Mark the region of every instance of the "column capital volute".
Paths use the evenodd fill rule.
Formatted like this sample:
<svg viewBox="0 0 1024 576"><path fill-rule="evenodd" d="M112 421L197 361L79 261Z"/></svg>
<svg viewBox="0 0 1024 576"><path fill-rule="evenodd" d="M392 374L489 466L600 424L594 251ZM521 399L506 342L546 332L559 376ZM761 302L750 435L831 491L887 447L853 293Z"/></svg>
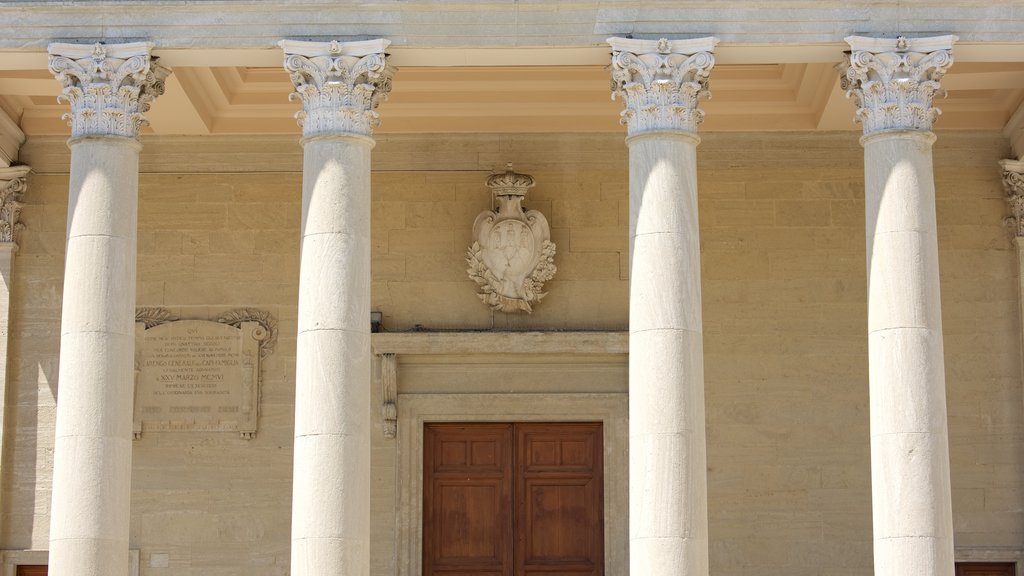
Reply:
<svg viewBox="0 0 1024 576"><path fill-rule="evenodd" d="M27 177L31 170L29 166L19 165L0 169L0 246L11 245L16 251L19 232L24 227L20 219L23 195L27 188Z"/></svg>
<svg viewBox="0 0 1024 576"><path fill-rule="evenodd" d="M713 50L719 39L712 37L682 40L643 40L612 37L606 40L612 49L612 98L622 97L626 107L621 114L621 122L627 125L629 137L648 132L681 132L696 133L698 125L703 121L704 113L698 106L699 98L710 96L708 81L714 62Z"/></svg>
<svg viewBox="0 0 1024 576"><path fill-rule="evenodd" d="M148 123L143 114L150 109L151 102L165 91L164 81L170 73L170 69L160 65L150 52L154 44L146 42L120 44L86 44L52 43L48 46L50 71L64 87L58 100L70 103L71 111L63 116L72 128L72 138L88 136L115 136L137 138L140 128Z"/></svg>
<svg viewBox="0 0 1024 576"><path fill-rule="evenodd" d="M1001 168L1003 185L1006 193L1006 197L1010 210L1010 215L1005 219L1005 223L1015 237L1024 239L1024 161L1008 159L999 162Z"/></svg>
<svg viewBox="0 0 1024 576"><path fill-rule="evenodd" d="M278 43L284 53L284 68L289 74L295 89L289 99L301 98L303 109L294 115L306 138L344 134L370 136L374 127L380 123L376 109L389 93L395 68L390 65L385 51L390 42L386 38L353 42L315 42L284 40Z"/></svg>
<svg viewBox="0 0 1024 576"><path fill-rule="evenodd" d="M845 39L851 48L844 63L839 66L842 87L857 105L856 120L862 124L865 135L886 131L930 131L935 120L941 111L932 105L935 95L944 96L939 81L953 63L952 48L958 37L947 35L927 38L877 38L850 36Z"/></svg>

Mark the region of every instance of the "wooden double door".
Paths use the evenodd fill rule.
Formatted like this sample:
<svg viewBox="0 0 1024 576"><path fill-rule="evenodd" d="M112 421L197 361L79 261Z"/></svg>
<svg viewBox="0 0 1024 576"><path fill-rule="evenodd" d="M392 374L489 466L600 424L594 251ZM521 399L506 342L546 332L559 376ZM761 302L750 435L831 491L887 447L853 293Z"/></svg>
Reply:
<svg viewBox="0 0 1024 576"><path fill-rule="evenodd" d="M423 576L604 576L602 425L598 423L449 423L424 425Z"/></svg>

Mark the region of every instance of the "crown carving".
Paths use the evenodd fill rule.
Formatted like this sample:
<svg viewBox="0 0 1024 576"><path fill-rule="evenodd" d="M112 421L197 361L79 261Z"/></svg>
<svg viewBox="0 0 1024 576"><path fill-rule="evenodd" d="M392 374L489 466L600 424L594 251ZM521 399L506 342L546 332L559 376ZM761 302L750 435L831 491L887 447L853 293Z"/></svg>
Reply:
<svg viewBox="0 0 1024 576"><path fill-rule="evenodd" d="M391 42L380 39L360 42L307 42L284 40L279 43L284 52L284 67L289 74L295 89L288 99L301 98L303 109L294 115L305 137L344 133L369 136L380 121L376 108L388 95L395 70L388 62L384 51Z"/></svg>
<svg viewBox="0 0 1024 576"><path fill-rule="evenodd" d="M679 131L695 133L705 114L698 106L699 99L711 96L708 87L710 73L714 65L713 51L718 39L711 37L697 39L672 41L663 38L657 41L610 38L606 41L612 46L612 98L621 97L625 104L620 121L627 126L629 135L657 131Z"/></svg>
<svg viewBox="0 0 1024 576"><path fill-rule="evenodd" d="M865 135L884 131L899 130L930 131L941 110L932 105L935 96L945 96L945 91L940 88L940 80L953 63L952 46L958 37L950 36L915 39L877 39L853 36L846 38L852 49L847 56L845 70L841 70L841 85L848 97L852 97L857 107L856 121L862 123Z"/></svg>
<svg viewBox="0 0 1024 576"><path fill-rule="evenodd" d="M535 186L535 181L532 176L525 174L520 174L513 171L511 163L509 163L505 172L491 175L486 181L486 185L491 189L494 196L515 196L524 197L528 189Z"/></svg>
<svg viewBox="0 0 1024 576"><path fill-rule="evenodd" d="M64 115L72 129L72 137L107 135L137 138L140 128L148 123L144 116L154 99L163 94L165 80L171 70L162 66L150 54L153 43L137 43L105 45L101 43L90 45L55 43L49 44L49 69L64 87L58 101L70 103L71 112Z"/></svg>

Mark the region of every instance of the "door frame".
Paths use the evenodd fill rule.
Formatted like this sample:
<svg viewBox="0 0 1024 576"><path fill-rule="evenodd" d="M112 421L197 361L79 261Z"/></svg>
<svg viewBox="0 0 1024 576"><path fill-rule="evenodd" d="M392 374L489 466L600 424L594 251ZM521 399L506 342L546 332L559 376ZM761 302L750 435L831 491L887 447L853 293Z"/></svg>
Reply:
<svg viewBox="0 0 1024 576"><path fill-rule="evenodd" d="M955 562L992 562L1011 563L1015 564L1015 571L1018 576L1024 576L1024 548L1013 547L956 546L954 552Z"/></svg>
<svg viewBox="0 0 1024 576"><path fill-rule="evenodd" d="M2 565L2 576L16 576L16 570L19 565L48 565L49 550L4 550L0 552L0 565ZM129 576L139 576L140 556L140 550L136 549L128 549L129 559Z"/></svg>
<svg viewBox="0 0 1024 576"><path fill-rule="evenodd" d="M605 573L610 574L628 574L628 395L624 393L604 394L400 394L398 405L398 510L397 567L399 576L420 576L422 567L423 475L423 424L429 422L597 422L603 423Z"/></svg>

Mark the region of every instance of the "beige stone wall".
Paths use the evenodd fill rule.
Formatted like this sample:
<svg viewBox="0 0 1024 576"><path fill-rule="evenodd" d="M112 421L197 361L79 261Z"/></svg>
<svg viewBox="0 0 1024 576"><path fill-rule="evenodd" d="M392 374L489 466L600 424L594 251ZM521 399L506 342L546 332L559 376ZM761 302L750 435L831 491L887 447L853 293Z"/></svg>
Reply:
<svg viewBox="0 0 1024 576"><path fill-rule="evenodd" d="M698 152L703 269L712 573L726 575L868 575L871 571L862 159L856 133L707 134ZM231 434L151 433L135 443L131 545L141 549L142 574L155 576L191 574L277 576L288 572L292 413L301 151L294 138L211 138L148 139L141 159L138 304L171 307L184 316L206 317L237 306L266 308L280 320L280 343L264 364L262 415L258 437L248 442ZM620 135L382 136L373 154L373 307L383 312L386 329L625 330L628 292L626 151ZM1001 222L1005 209L996 161L1008 155L1005 141L995 134L940 132L935 157L957 546L1012 547L1024 539L1024 426L1014 252ZM15 263L11 388L3 469L0 548L46 548L67 188L67 152L60 138L29 141L22 158L36 169L22 217L27 225ZM474 216L491 205L485 177L509 161L538 180L524 204L549 216L559 272L531 317L493 313L477 300L463 261ZM418 394L486 392L495 374L495 393L546 393L555 385L578 394L623 394L626 371L622 357L556 358L522 367L492 355L441 358L425 355L400 361L400 391ZM374 428L373 575L395 574L401 468L397 441L386 439ZM169 554L169 568L150 568L152 554Z"/></svg>

